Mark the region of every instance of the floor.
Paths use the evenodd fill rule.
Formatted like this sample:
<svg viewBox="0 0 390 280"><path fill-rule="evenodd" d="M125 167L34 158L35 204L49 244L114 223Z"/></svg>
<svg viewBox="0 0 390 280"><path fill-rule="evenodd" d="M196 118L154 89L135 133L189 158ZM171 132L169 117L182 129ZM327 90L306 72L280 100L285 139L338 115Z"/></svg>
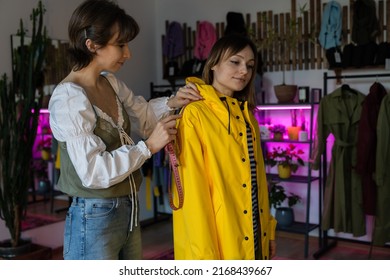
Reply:
<svg viewBox="0 0 390 280"><path fill-rule="evenodd" d="M311 260L315 259L340 260L390 260L390 247L370 247L370 244L352 241L338 240L336 242L329 240L328 245L335 245L333 246L325 246L326 250L321 254L320 245L317 237L309 237L308 256L306 259ZM173 248L172 231L172 222L170 217L164 217L160 221L148 223L143 223L143 259L159 259ZM296 234L279 231L277 233L277 255L275 259L281 259L304 260L304 236L300 234ZM51 214L50 203L46 202L37 202L29 204L28 211L32 212L53 215L57 217L65 217L66 211L62 211L69 203L65 200L55 200L53 207L53 212ZM62 259L62 248L53 250L53 259Z"/></svg>

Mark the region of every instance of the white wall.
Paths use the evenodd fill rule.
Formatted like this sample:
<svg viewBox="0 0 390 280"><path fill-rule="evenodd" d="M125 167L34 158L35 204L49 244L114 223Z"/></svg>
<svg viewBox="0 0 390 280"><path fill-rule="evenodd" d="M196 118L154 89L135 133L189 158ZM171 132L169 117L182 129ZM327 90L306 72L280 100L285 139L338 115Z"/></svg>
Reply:
<svg viewBox="0 0 390 280"><path fill-rule="evenodd" d="M130 45L133 56L118 73L118 76L124 80L136 93L149 97L149 82L155 80L156 56L155 48L156 42L156 33L154 21L155 5L156 0L139 1L133 0L129 1L123 0L117 2L130 14L135 18L141 27L141 31L139 35ZM11 58L10 35L15 34L19 27L19 22L21 18L31 31L29 17L33 8L37 6L38 0L0 0L0 68L0 74L6 73L11 77ZM46 10L44 17L45 24L48 30L49 38L67 40L67 32L68 22L72 12L83 0L70 0L66 1L58 0L42 0Z"/></svg>

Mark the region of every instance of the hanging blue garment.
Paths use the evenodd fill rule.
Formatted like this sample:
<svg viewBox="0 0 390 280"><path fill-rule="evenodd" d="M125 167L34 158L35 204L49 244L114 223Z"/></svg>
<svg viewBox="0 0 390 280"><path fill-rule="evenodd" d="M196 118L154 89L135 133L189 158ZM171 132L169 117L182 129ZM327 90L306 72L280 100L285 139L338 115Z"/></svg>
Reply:
<svg viewBox="0 0 390 280"><path fill-rule="evenodd" d="M342 8L340 4L336 1L329 1L325 6L321 23L321 27L318 39L321 46L326 50L332 48L337 47L341 45L342 18Z"/></svg>

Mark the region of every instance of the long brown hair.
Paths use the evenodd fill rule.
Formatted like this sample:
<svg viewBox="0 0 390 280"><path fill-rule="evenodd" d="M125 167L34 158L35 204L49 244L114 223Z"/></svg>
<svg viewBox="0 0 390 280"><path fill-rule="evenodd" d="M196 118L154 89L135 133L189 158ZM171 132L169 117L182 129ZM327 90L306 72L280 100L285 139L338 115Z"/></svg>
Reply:
<svg viewBox="0 0 390 280"><path fill-rule="evenodd" d="M220 38L213 46L204 67L202 77L205 83L209 85L213 83L214 78L214 74L212 68L220 62L223 58L230 57L236 54L248 46L252 49L254 56L255 61L254 66L250 80L246 87L240 91L235 92L233 96L234 97L242 101L248 101L248 106L252 111L255 107L255 94L254 81L256 73L256 67L258 58L257 55L257 49L255 45L251 39L245 36L237 34L232 34Z"/></svg>

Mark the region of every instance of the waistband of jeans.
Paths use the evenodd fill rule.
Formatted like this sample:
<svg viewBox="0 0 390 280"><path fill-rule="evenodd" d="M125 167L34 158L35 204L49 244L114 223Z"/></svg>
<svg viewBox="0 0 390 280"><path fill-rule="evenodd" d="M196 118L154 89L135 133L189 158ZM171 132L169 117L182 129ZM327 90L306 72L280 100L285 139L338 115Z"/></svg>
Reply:
<svg viewBox="0 0 390 280"><path fill-rule="evenodd" d="M126 196L109 198L94 198L78 197L74 197L76 196L72 197L72 202L76 204L84 204L84 203L89 201L104 202L119 202L128 201L130 200L131 202L131 198L130 196Z"/></svg>

